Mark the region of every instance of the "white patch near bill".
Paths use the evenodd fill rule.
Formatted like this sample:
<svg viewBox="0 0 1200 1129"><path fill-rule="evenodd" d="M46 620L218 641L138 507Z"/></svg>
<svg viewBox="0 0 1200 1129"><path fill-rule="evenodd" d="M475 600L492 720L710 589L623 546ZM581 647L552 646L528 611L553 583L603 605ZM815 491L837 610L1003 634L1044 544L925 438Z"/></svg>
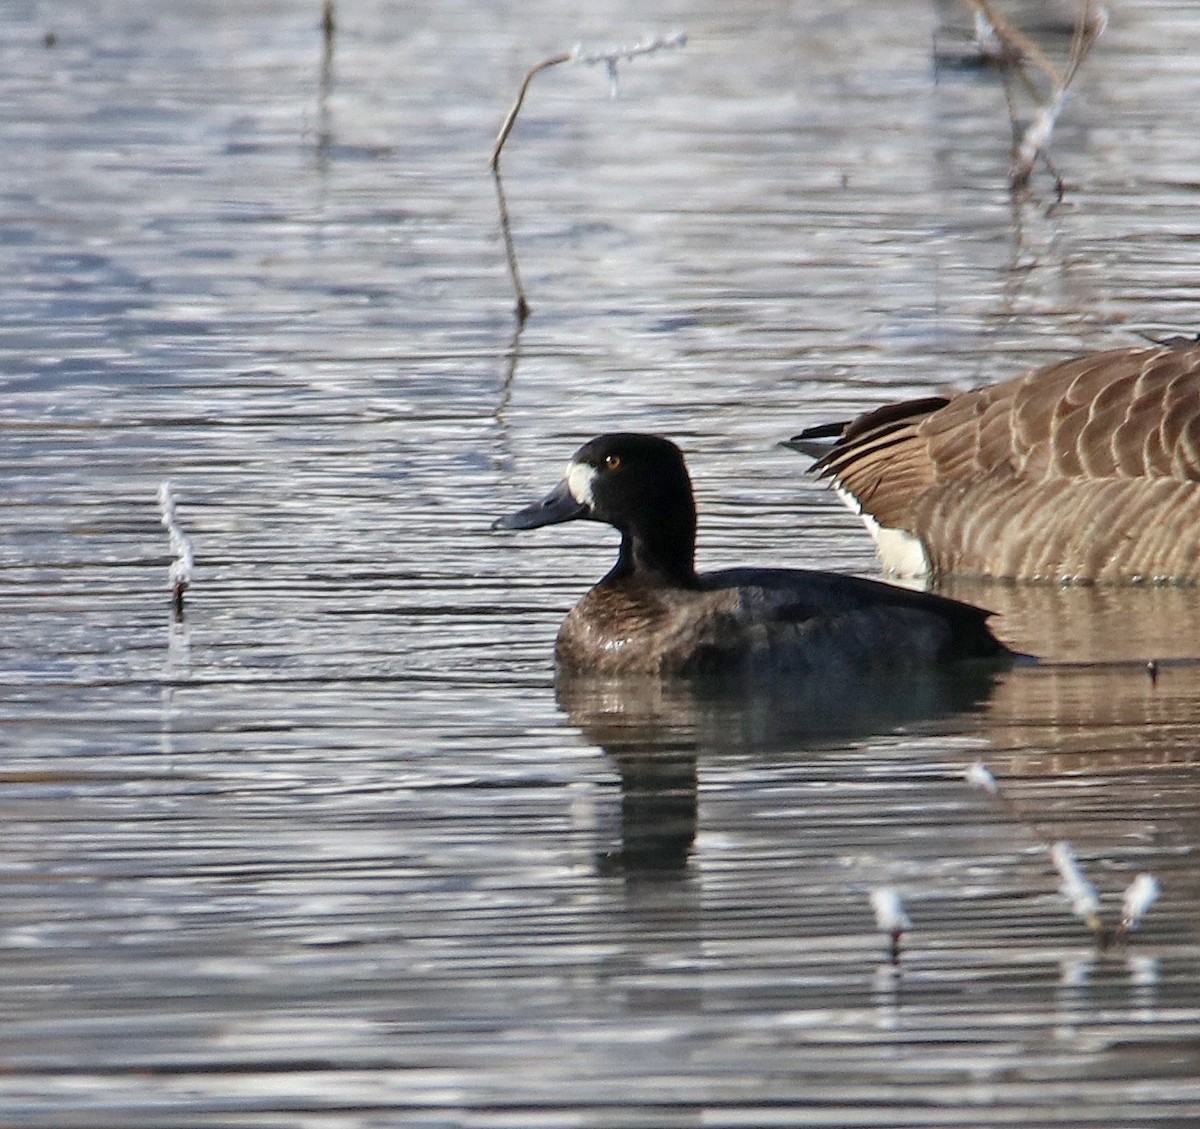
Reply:
<svg viewBox="0 0 1200 1129"><path fill-rule="evenodd" d="M593 504L593 486L597 473L596 468L584 463L570 462L565 475L570 494L578 502L591 508Z"/></svg>
<svg viewBox="0 0 1200 1129"><path fill-rule="evenodd" d="M930 571L929 558L920 539L905 530L884 527L870 514L865 512L856 498L840 486L835 484L835 492L847 507L860 517L875 543L876 552L884 571L895 576L910 578L926 577Z"/></svg>

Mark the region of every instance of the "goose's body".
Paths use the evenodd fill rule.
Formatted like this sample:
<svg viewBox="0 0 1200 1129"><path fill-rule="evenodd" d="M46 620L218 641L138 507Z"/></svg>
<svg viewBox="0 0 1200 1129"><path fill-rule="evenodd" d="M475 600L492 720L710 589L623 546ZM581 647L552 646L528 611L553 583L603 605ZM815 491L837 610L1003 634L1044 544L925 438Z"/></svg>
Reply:
<svg viewBox="0 0 1200 1129"><path fill-rule="evenodd" d="M610 523L623 534L617 564L569 613L558 634L555 653L560 668L604 675L645 674L686 675L715 672L889 671L966 658L1003 657L1008 653L985 626L989 612L960 602L858 578L802 570L743 568L698 575L694 568L696 517L691 485L680 450L657 436L620 433L597 437L577 451L561 484L545 499L495 523L501 528L524 529L582 518Z"/></svg>
<svg viewBox="0 0 1200 1129"><path fill-rule="evenodd" d="M1200 581L1200 345L1101 352L1038 369L1002 383L947 398L933 398L883 407L847 423L811 428L787 442L790 447L819 456L815 468L828 477L874 535L883 568L898 575L955 574L1007 579L1091 582ZM819 454L814 441L835 437L833 448Z"/></svg>

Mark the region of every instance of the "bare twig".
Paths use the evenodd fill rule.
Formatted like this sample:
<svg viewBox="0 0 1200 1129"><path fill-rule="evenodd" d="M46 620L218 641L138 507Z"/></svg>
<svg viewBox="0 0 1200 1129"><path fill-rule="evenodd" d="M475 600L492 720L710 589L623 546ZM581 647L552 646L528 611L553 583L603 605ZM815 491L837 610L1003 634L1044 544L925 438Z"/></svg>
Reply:
<svg viewBox="0 0 1200 1129"><path fill-rule="evenodd" d="M542 71L556 65L571 61L575 56L574 51L553 56L542 61L529 70L522 82L517 95L502 124L493 146L490 164L493 172L498 173L500 156L504 145L514 125L524 101L525 96L534 77Z"/></svg>
<svg viewBox="0 0 1200 1129"><path fill-rule="evenodd" d="M514 127L533 78L548 68L569 62L579 62L587 64L604 63L608 70L612 90L615 95L617 66L619 62L667 48L684 46L687 37L680 31L671 35L652 38L627 47L613 49L608 51L585 54L580 46L543 60L528 71L520 86L516 97L504 119L493 145L490 161L490 165L495 183L508 268L517 297L515 311L519 324L523 324L530 310L520 278L508 210L500 173L500 158L504 147Z"/></svg>
<svg viewBox="0 0 1200 1129"><path fill-rule="evenodd" d="M604 63L615 86L616 69L619 62L631 60L637 56L649 54L665 49L683 47L686 43L686 35L681 31L665 36L654 37L627 47L614 48L607 51L585 53L580 45L576 45L572 50L552 56L542 61L529 70L522 82L517 95L501 126L493 146L491 164L493 171L498 171L500 155L517 118L532 80L541 71L566 62L578 62L589 65Z"/></svg>
<svg viewBox="0 0 1200 1129"><path fill-rule="evenodd" d="M1102 918L1100 897L1095 886L1088 880L1077 860L1072 845L1065 840L1050 841L1044 830L1023 815L1018 806L1005 793L1000 784L983 763L976 761L962 773L968 783L991 796L1016 820L1030 829L1047 848L1060 880L1060 893L1070 901L1073 914L1085 922L1092 932L1098 947L1102 949L1136 928L1159 894L1159 885L1153 875L1139 874L1124 892L1122 919L1114 930L1109 927Z"/></svg>
<svg viewBox="0 0 1200 1129"><path fill-rule="evenodd" d="M1123 893L1123 910L1122 919L1118 928L1118 934L1122 935L1137 928L1145 914L1160 894L1160 885L1153 875L1143 873L1138 875Z"/></svg>
<svg viewBox="0 0 1200 1129"><path fill-rule="evenodd" d="M1071 901L1073 913L1086 922L1102 945L1106 942L1106 931L1100 916L1099 896L1094 886L1084 875L1076 859L1070 843L1061 839L1053 844L1050 851L1052 860L1062 880L1060 892Z"/></svg>

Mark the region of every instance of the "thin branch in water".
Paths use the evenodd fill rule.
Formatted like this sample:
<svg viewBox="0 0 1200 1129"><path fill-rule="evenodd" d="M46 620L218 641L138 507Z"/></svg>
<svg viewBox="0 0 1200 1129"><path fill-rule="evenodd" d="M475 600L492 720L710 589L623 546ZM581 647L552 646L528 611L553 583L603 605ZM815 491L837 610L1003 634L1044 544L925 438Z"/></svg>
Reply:
<svg viewBox="0 0 1200 1129"><path fill-rule="evenodd" d="M1036 93L1025 70L1026 61L1031 63L1045 74L1054 86L1062 80L1057 68L1037 43L995 12L987 0L963 0L975 15L976 36L983 51L993 57L998 57L1001 63L1014 69L1032 94Z"/></svg>
<svg viewBox="0 0 1200 1129"><path fill-rule="evenodd" d="M543 60L528 71L520 86L516 97L502 123L492 148L490 166L495 183L508 268L517 297L515 312L520 325L528 316L530 308L520 279L508 210L500 173L500 160L503 149L514 127L533 78L544 70L568 62L579 62L587 64L605 63L610 79L610 91L615 95L617 91L617 66L619 62L668 48L682 47L686 42L686 35L680 31L670 35L651 38L628 47L616 48L608 51L585 54L580 46Z"/></svg>
<svg viewBox="0 0 1200 1129"><path fill-rule="evenodd" d="M496 190L501 223L501 229L508 268L516 296L515 312L518 324L518 328L523 325L528 316L530 308L526 297L520 275L511 228L506 199L498 166L493 164L492 175Z"/></svg>
<svg viewBox="0 0 1200 1129"><path fill-rule="evenodd" d="M612 94L616 92L617 63L665 49L683 47L686 43L686 33L676 32L666 36L653 37L628 47L614 48L604 52L584 53L581 45L576 45L572 50L551 56L532 67L524 77L516 97L501 126L493 146L491 164L493 171L498 171L501 152L514 126L533 78L539 73L551 67L569 62L578 62L589 65L604 63L609 72Z"/></svg>
<svg viewBox="0 0 1200 1129"><path fill-rule="evenodd" d="M323 162L328 153L332 140L329 105L333 82L333 69L336 23L334 9L334 0L325 0L322 15L322 53L318 97L318 122L316 134L316 145L318 156Z"/></svg>
<svg viewBox="0 0 1200 1129"><path fill-rule="evenodd" d="M532 80L540 72L554 66L571 61L575 57L573 52L566 52L543 60L528 71L522 82L517 95L501 126L493 146L490 164L493 172L498 174L501 152L514 126Z"/></svg>
<svg viewBox="0 0 1200 1129"><path fill-rule="evenodd" d="M172 595L175 618L180 621L183 616L185 590L190 586L194 561L193 549L191 540L178 523L171 481L165 481L160 485L158 496L162 524L167 530L172 551L175 555L168 572L168 582Z"/></svg>

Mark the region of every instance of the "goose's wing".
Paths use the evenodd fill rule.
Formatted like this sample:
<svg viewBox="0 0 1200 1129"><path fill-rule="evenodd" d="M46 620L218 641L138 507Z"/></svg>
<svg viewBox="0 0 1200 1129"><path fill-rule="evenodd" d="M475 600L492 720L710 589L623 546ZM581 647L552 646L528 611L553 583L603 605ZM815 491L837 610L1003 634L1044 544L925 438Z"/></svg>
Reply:
<svg viewBox="0 0 1200 1129"><path fill-rule="evenodd" d="M930 488L987 479L1019 478L1036 482L1062 478L1167 477L1188 481L1200 481L1200 346L1184 348L1152 348L1098 353L1034 370L1012 380L952 397L916 400L877 409L840 426L834 446L819 457L814 469L856 500L860 508L889 528L910 528L921 498ZM813 441L832 432L835 424L804 431L788 445L811 452Z"/></svg>

